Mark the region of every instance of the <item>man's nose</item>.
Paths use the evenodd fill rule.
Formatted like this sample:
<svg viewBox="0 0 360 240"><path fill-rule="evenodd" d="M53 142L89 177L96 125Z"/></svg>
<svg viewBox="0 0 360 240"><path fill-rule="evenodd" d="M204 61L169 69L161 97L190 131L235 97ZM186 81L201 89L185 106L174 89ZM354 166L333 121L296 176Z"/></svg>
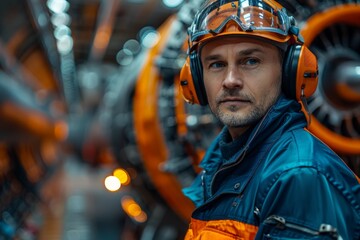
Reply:
<svg viewBox="0 0 360 240"><path fill-rule="evenodd" d="M225 77L223 81L223 86L226 88L231 88L242 87L243 85L243 77L241 71L235 66L228 66Z"/></svg>

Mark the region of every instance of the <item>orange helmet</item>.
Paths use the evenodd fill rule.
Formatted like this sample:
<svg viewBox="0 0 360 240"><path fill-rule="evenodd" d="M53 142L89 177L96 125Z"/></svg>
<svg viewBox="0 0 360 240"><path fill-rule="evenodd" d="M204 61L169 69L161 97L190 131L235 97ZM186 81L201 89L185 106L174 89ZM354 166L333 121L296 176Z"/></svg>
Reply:
<svg viewBox="0 0 360 240"><path fill-rule="evenodd" d="M192 24L188 30L188 57L180 74L180 82L181 90L186 101L192 103L203 105L207 105L207 99L204 85L202 77L202 67L199 55L199 50L203 44L216 38L229 35L234 36L244 36L262 39L268 41L286 51L284 58L283 73L287 79L285 83L283 78L283 85L290 89L284 91L287 96L299 100L304 94L307 98L315 91L317 84L317 63L316 58L307 47L303 46L303 41L299 34L295 19L287 14L286 9L276 2L271 0L207 0L196 14ZM308 77L316 80L308 84ZM312 85L305 89L304 85ZM294 81L289 84L288 81Z"/></svg>
<svg viewBox="0 0 360 240"><path fill-rule="evenodd" d="M281 5L274 1L268 0L208 0L203 5L200 10L195 16L194 20L191 26L188 30L189 38L189 47L191 51L200 43L216 37L227 35L242 35L258 37L268 39L275 42L284 43L289 41L291 36L297 35L299 31L295 26L295 20L292 16L288 16L285 9Z"/></svg>

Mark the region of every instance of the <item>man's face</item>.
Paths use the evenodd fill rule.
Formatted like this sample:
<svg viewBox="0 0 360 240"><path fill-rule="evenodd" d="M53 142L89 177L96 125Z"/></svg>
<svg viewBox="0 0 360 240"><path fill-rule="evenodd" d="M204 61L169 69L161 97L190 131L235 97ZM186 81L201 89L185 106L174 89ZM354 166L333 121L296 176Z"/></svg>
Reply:
<svg viewBox="0 0 360 240"><path fill-rule="evenodd" d="M279 51L276 47L266 42L249 38L227 37L217 39L206 44L201 51L201 60L203 68L203 74L205 87L210 108L223 124L228 126L230 132L233 138L235 138L263 117L269 108L273 105L280 93L281 89L281 63Z"/></svg>

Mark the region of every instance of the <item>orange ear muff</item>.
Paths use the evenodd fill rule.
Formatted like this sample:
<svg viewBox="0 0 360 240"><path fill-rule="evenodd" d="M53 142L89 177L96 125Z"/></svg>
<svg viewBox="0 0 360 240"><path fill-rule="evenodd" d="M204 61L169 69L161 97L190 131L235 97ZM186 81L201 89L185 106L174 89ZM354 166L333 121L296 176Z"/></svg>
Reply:
<svg viewBox="0 0 360 240"><path fill-rule="evenodd" d="M203 77L202 67L200 59L196 51L192 51L194 52L190 53L180 73L180 83L181 91L183 94L185 100L189 103L194 104L198 104L204 106L208 104L206 92Z"/></svg>
<svg viewBox="0 0 360 240"><path fill-rule="evenodd" d="M182 94L185 101L191 104L200 104L199 100L197 96L191 72L190 63L190 59L188 56L181 70L180 75L180 82L179 87L180 85L180 91Z"/></svg>
<svg viewBox="0 0 360 240"><path fill-rule="evenodd" d="M296 99L299 100L302 96L307 98L311 96L316 90L318 82L318 65L316 56L305 46L302 46L300 53L297 73L296 82Z"/></svg>
<svg viewBox="0 0 360 240"><path fill-rule="evenodd" d="M305 46L296 44L290 46L285 55L283 65L283 74L282 85L283 91L287 97L295 100L300 101L302 97L308 98L314 93L317 87L318 79L318 68L317 59L315 55Z"/></svg>

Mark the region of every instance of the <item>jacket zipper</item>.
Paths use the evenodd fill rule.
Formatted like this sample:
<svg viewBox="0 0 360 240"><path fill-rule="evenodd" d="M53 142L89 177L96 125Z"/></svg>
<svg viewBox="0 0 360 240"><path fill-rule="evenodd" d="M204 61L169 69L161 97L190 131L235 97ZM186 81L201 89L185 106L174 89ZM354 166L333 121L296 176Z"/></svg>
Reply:
<svg viewBox="0 0 360 240"><path fill-rule="evenodd" d="M328 224L321 224L319 229L318 231L314 230L295 224L287 222L286 222L285 218L279 216L273 215L265 219L264 223L269 224L276 225L277 228L282 229L288 228L297 230L301 232L309 234L314 236L327 235L334 239L341 240L342 240L342 237L338 235L337 229L332 226Z"/></svg>
<svg viewBox="0 0 360 240"><path fill-rule="evenodd" d="M242 162L242 161L245 157L246 153L249 148L250 145L257 135L257 134L262 126L267 116L272 108L270 108L264 116L259 124L259 125L252 136L251 137L248 142L247 145L245 145L243 153L238 157L239 159L234 163L226 166L218 170L214 175L211 181L210 188L209 197L211 197L213 195L212 190L214 180L218 174L220 172L224 170L228 169L237 165Z"/></svg>
<svg viewBox="0 0 360 240"><path fill-rule="evenodd" d="M246 154L246 152L248 148L248 146L246 146L243 153L239 156L240 159L234 163L226 166L218 170L214 175L211 181L210 188L209 196L210 198L213 194L212 188L213 186L214 181L216 177L220 172L233 167L237 165L242 162L242 161L244 158Z"/></svg>

